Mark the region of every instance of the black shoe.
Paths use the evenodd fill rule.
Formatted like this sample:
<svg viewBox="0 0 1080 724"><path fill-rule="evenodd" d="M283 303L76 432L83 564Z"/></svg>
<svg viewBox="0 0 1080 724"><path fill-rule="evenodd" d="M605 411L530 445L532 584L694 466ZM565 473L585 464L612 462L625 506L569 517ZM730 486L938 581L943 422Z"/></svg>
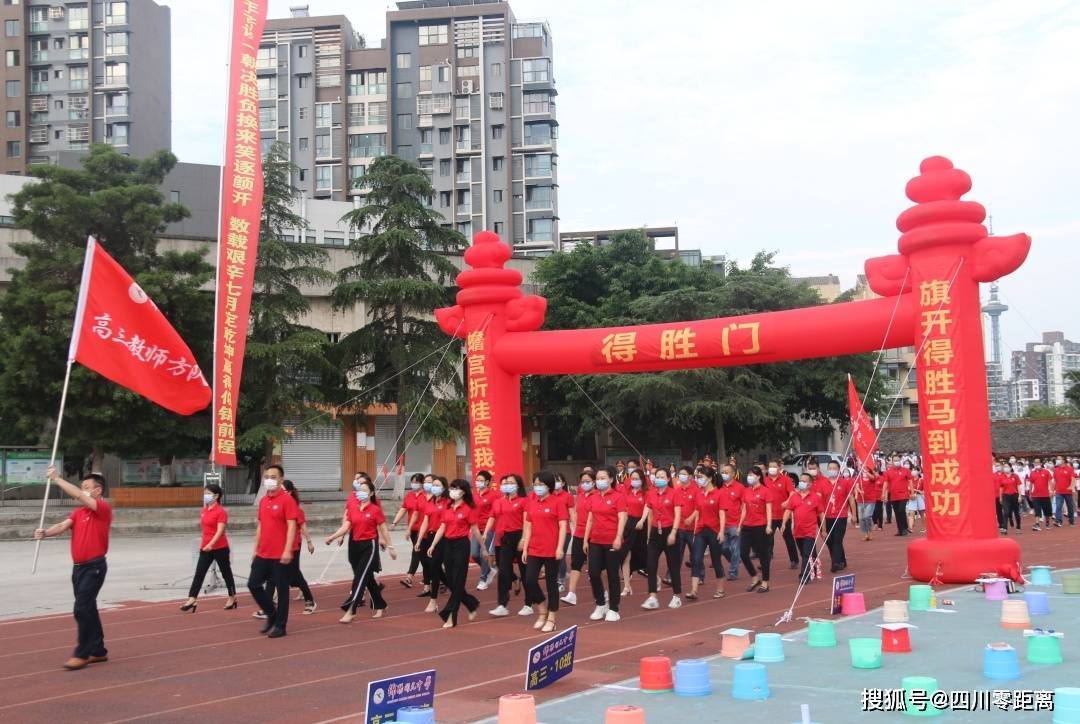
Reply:
<svg viewBox="0 0 1080 724"><path fill-rule="evenodd" d="M268 633L267 637L272 639L286 636L286 632L284 629L277 627L273 627Z"/></svg>
<svg viewBox="0 0 1080 724"><path fill-rule="evenodd" d="M384 590L385 590L385 584L380 582L378 585L378 588L380 592Z"/></svg>
<svg viewBox="0 0 1080 724"><path fill-rule="evenodd" d="M789 568L793 570L797 568L798 568L799 564L798 561L791 560L793 561L789 561Z"/></svg>
<svg viewBox="0 0 1080 724"><path fill-rule="evenodd" d="M830 573L835 573L842 569L841 568L841 567L837 565L832 565L830 569Z"/></svg>
<svg viewBox="0 0 1080 724"><path fill-rule="evenodd" d="M274 628L274 624L272 620L268 619L266 623L261 627L260 632L262 634L266 634Z"/></svg>

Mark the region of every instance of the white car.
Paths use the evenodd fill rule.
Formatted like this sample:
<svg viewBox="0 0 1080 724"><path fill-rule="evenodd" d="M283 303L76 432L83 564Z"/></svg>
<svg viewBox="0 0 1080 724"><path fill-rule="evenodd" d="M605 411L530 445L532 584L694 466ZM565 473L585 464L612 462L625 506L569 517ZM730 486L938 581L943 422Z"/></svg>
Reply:
<svg viewBox="0 0 1080 724"><path fill-rule="evenodd" d="M797 453L787 456L782 460L783 470L796 481L798 479L798 475L805 471L806 464L812 460L816 461L821 470L825 470L829 462L837 462L843 470L845 462L840 453L824 451L813 451Z"/></svg>

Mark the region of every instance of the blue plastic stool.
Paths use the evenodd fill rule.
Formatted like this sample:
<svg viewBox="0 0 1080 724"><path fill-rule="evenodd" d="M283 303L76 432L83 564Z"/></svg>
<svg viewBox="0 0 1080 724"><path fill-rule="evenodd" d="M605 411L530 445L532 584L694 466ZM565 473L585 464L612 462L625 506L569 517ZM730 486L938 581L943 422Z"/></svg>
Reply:
<svg viewBox="0 0 1080 724"><path fill-rule="evenodd" d="M1030 566L1030 574L1029 585L1046 586L1053 585L1050 566Z"/></svg>
<svg viewBox="0 0 1080 724"><path fill-rule="evenodd" d="M758 663L777 663L785 660L781 635L776 633L762 633L756 635L754 643L754 661Z"/></svg>
<svg viewBox="0 0 1080 724"><path fill-rule="evenodd" d="M1018 656L1016 650L1010 645L1001 643L997 644L988 644L984 650L983 674L986 678L994 680L1014 680L1020 678L1020 670Z"/></svg>
<svg viewBox="0 0 1080 724"><path fill-rule="evenodd" d="M770 695L766 667L757 663L741 663L735 665L732 688L732 698L743 700L766 700Z"/></svg>
<svg viewBox="0 0 1080 724"><path fill-rule="evenodd" d="M708 695L712 693L709 677L709 666L707 661L695 659L678 660L674 672L674 693L679 696L695 697Z"/></svg>
<svg viewBox="0 0 1080 724"><path fill-rule="evenodd" d="M1050 613L1048 593L1040 591L1026 591L1023 595L1028 607L1029 615L1045 615Z"/></svg>
<svg viewBox="0 0 1080 724"><path fill-rule="evenodd" d="M1054 712L1052 724L1080 724L1080 688L1074 687L1063 687L1054 690Z"/></svg>
<svg viewBox="0 0 1080 724"><path fill-rule="evenodd" d="M434 724L434 709L430 707L404 707L396 711L394 721L402 723L419 724Z"/></svg>

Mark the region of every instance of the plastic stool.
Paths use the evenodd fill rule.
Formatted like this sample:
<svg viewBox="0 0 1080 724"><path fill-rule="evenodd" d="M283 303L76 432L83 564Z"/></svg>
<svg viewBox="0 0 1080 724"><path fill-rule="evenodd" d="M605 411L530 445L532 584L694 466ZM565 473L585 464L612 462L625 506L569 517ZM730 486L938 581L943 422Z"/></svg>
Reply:
<svg viewBox="0 0 1080 724"><path fill-rule="evenodd" d="M398 722L414 724L434 724L434 709L430 707L404 707L396 711L394 721Z"/></svg>
<svg viewBox="0 0 1080 724"><path fill-rule="evenodd" d="M1031 623L1026 600L1003 600L1002 605L1000 622L1002 627L1008 628L1027 629Z"/></svg>
<svg viewBox="0 0 1080 724"><path fill-rule="evenodd" d="M1059 638L1050 634L1037 634L1027 638L1027 662L1035 664L1061 664L1063 660Z"/></svg>
<svg viewBox="0 0 1080 724"><path fill-rule="evenodd" d="M754 661L758 663L777 663L785 660L781 635L777 633L764 633L756 635L754 643Z"/></svg>
<svg viewBox="0 0 1080 724"><path fill-rule="evenodd" d="M1048 595L1046 592L1038 591L1026 591L1023 595L1028 608L1029 615L1045 615L1050 613L1050 609Z"/></svg>
<svg viewBox="0 0 1080 724"><path fill-rule="evenodd" d="M1072 687L1062 687L1054 690L1054 712L1052 724L1080 724L1080 688Z"/></svg>
<svg viewBox="0 0 1080 724"><path fill-rule="evenodd" d="M674 686L673 682L671 662L668 657L643 657L640 662L639 676L641 692L646 693L664 693L671 692Z"/></svg>
<svg viewBox="0 0 1080 724"><path fill-rule="evenodd" d="M986 600L995 601L1003 601L1007 599L1007 586L1005 580L994 579L988 580L984 583L984 596Z"/></svg>
<svg viewBox="0 0 1080 724"><path fill-rule="evenodd" d="M607 707L605 714L605 724L645 724L645 710L637 706L625 705Z"/></svg>
<svg viewBox="0 0 1080 724"><path fill-rule="evenodd" d="M1020 678L1020 672L1018 656L1016 650L1006 643L991 643L986 646L984 650L983 676L993 680L1014 680Z"/></svg>
<svg viewBox="0 0 1080 724"><path fill-rule="evenodd" d="M1028 584L1038 586L1048 586L1053 585L1051 574L1051 566L1030 566L1030 575Z"/></svg>
<svg viewBox="0 0 1080 724"><path fill-rule="evenodd" d="M1080 574L1073 574L1062 574L1062 580L1063 592L1066 594L1080 594Z"/></svg>
<svg viewBox="0 0 1080 724"><path fill-rule="evenodd" d="M905 709L903 713L908 716L925 717L939 716L944 712L930 704L930 697L939 690L938 683L935 678L923 676L911 676L902 678L901 683L904 693ZM925 708L920 710L919 703L913 701L912 691L925 691Z"/></svg>
<svg viewBox="0 0 1080 724"><path fill-rule="evenodd" d="M735 665L732 688L732 698L743 700L764 700L770 696L766 667L757 663L741 663Z"/></svg>
<svg viewBox="0 0 1080 724"><path fill-rule="evenodd" d="M885 600L883 607L883 622L888 623L905 623L909 621L908 602L903 600Z"/></svg>
<svg viewBox="0 0 1080 724"><path fill-rule="evenodd" d="M912 650L910 639L909 629L914 627L906 623L898 623L894 624L877 624L882 629L881 644L882 651L888 653L910 653Z"/></svg>
<svg viewBox="0 0 1080 724"><path fill-rule="evenodd" d="M912 611L924 611L929 610L930 599L933 591L929 585L917 584L909 586L909 609Z"/></svg>
<svg viewBox="0 0 1080 724"><path fill-rule="evenodd" d="M815 648L823 648L836 647L837 643L834 622L827 620L815 620L811 619L808 625L808 646Z"/></svg>
<svg viewBox="0 0 1080 724"><path fill-rule="evenodd" d="M704 696L712 693L709 677L709 666L707 661L696 659L679 660L675 666L674 679L674 693L679 696Z"/></svg>
<svg viewBox="0 0 1080 724"><path fill-rule="evenodd" d="M861 614L866 612L864 596L862 592L854 592L852 593L843 593L841 599L841 614L847 616Z"/></svg>
<svg viewBox="0 0 1080 724"><path fill-rule="evenodd" d="M849 640L849 648L852 668L873 669L880 668L882 664L882 643L880 639L870 638L854 638Z"/></svg>
<svg viewBox="0 0 1080 724"><path fill-rule="evenodd" d="M536 724L536 713L534 696L527 694L508 694L500 697L498 711L498 724Z"/></svg>
<svg viewBox="0 0 1080 724"><path fill-rule="evenodd" d="M721 632L721 656L738 660L744 658L744 654L750 647L750 630L735 628L731 628Z"/></svg>

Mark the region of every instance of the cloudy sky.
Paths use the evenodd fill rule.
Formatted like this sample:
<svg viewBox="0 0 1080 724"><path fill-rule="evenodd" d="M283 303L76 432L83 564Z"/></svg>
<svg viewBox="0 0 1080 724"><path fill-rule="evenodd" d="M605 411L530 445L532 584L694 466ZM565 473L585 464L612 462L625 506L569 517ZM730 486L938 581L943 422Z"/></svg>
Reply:
<svg viewBox="0 0 1080 724"><path fill-rule="evenodd" d="M553 31L560 126L560 209L562 230L678 224L682 246L745 260L764 248L798 275L838 274L845 286L852 286L865 258L896 251L895 216L908 205L902 190L923 157L942 153L972 175L975 187L968 197L989 207L997 234L1028 232L1035 242L1025 267L1001 282L1002 297L1012 309L1002 318L1005 350L1021 347L1044 330L1059 330L1080 341L1080 194L1080 4L1066 0L739 3L726 0L512 0L518 20L547 18ZM223 0L163 0L173 8L173 144L182 161L220 163L227 5ZM307 0L313 14L346 14L370 45L378 45L385 33L385 3L367 0ZM297 0L270 0L270 17L283 17Z"/></svg>

